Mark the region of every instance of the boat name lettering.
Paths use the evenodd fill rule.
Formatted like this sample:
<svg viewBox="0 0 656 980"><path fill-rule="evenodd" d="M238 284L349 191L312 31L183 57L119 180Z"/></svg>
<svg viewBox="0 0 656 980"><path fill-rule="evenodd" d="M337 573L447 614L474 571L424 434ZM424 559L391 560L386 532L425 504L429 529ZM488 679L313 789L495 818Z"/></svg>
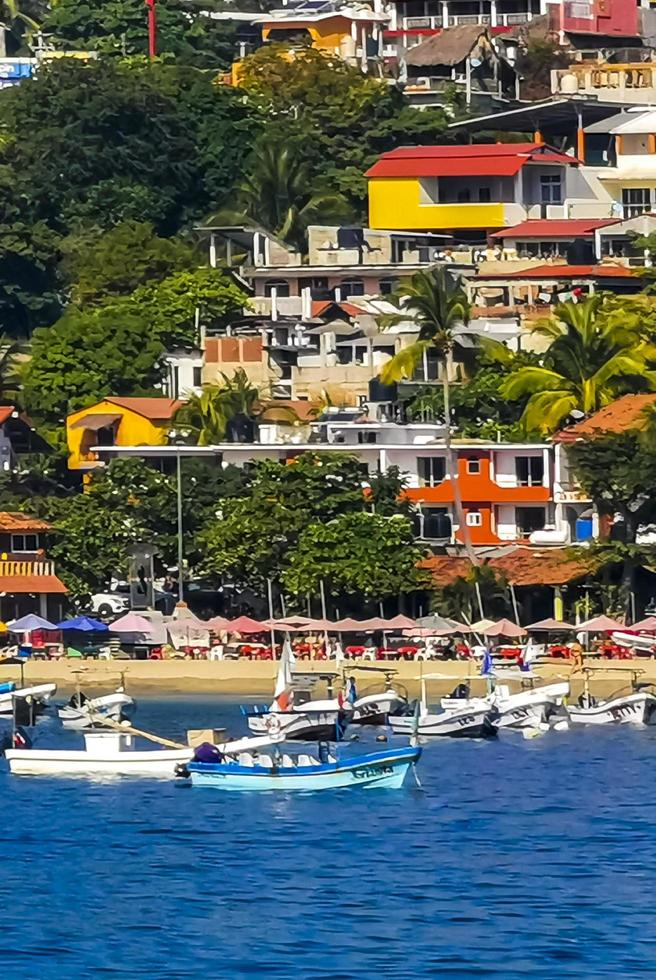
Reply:
<svg viewBox="0 0 656 980"><path fill-rule="evenodd" d="M388 775L393 773L393 768L388 765L372 765L352 770L355 779L365 779L374 775Z"/></svg>

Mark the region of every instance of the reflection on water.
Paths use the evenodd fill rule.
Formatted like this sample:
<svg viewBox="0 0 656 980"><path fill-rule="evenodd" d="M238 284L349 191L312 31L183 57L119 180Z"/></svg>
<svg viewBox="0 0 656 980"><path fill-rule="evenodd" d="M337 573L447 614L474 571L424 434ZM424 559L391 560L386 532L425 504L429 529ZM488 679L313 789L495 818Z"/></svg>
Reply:
<svg viewBox="0 0 656 980"><path fill-rule="evenodd" d="M420 765L422 789L314 794L228 794L186 788L173 782L119 780L108 782L0 776L2 930L0 934L0 976L5 980L127 978L206 980L255 976L315 980L369 977L418 978L635 978L655 975L656 931L651 905L656 858L653 817L656 732L606 729L548 735L528 742L511 735L490 743L440 742L426 746ZM188 727L227 726L235 735L245 730L236 705L217 699L141 700L137 724L179 739ZM48 720L40 726L40 743L74 746L80 739Z"/></svg>

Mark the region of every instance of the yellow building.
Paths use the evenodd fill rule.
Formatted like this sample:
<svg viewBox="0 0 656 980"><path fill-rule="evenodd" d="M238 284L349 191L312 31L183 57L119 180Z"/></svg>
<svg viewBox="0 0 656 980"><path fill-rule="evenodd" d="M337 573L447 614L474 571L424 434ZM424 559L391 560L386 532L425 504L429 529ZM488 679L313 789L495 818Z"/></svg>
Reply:
<svg viewBox="0 0 656 980"><path fill-rule="evenodd" d="M66 421L67 442L69 455L68 463L69 469L88 470L102 465L93 449L97 446L157 446L166 444L171 421L181 403L175 400L161 397L109 397L91 406L69 415Z"/></svg>
<svg viewBox="0 0 656 980"><path fill-rule="evenodd" d="M580 165L578 160L541 143L432 146L401 148L384 154L367 173L369 201L369 225L374 229L429 231L443 231L463 239L484 237L489 230L497 230L533 218L563 218L567 216L569 174Z"/></svg>

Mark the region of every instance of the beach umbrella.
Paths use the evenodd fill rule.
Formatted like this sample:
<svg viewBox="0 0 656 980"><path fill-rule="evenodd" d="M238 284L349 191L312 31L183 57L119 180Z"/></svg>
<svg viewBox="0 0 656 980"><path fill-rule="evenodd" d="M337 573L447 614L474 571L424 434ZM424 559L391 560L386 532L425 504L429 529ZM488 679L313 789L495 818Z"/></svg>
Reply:
<svg viewBox="0 0 656 980"><path fill-rule="evenodd" d="M243 634L252 633L260 633L265 632L268 628L266 623L257 621L250 617L243 615L229 622L228 629L232 632Z"/></svg>
<svg viewBox="0 0 656 980"><path fill-rule="evenodd" d="M79 616L72 619L63 621L57 624L57 629L64 631L71 630L75 630L83 632L103 632L108 631L109 627L105 623L86 616Z"/></svg>
<svg viewBox="0 0 656 980"><path fill-rule="evenodd" d="M628 629L625 625L604 615L600 615L576 626L575 628L577 632L592 633L610 632L618 630L622 631Z"/></svg>
<svg viewBox="0 0 656 980"><path fill-rule="evenodd" d="M488 629L493 626L496 625L494 621L484 618L480 620L471 624L471 631L480 634L487 634Z"/></svg>
<svg viewBox="0 0 656 980"><path fill-rule="evenodd" d="M14 633L29 633L38 630L56 631L59 628L54 624L39 616L34 614L29 614L8 624L10 631Z"/></svg>
<svg viewBox="0 0 656 980"><path fill-rule="evenodd" d="M387 621L386 629L397 629L399 630L410 629L415 626L415 622L407 616L402 615L398 615Z"/></svg>
<svg viewBox="0 0 656 980"><path fill-rule="evenodd" d="M151 634L153 631L153 627L149 620L133 612L129 612L112 623L110 628L113 632L126 633L140 633Z"/></svg>
<svg viewBox="0 0 656 980"><path fill-rule="evenodd" d="M230 627L230 620L221 616L216 616L206 621L205 626L213 632L222 632L227 631Z"/></svg>
<svg viewBox="0 0 656 980"><path fill-rule="evenodd" d="M649 633L656 632L656 616L650 616L636 623L629 627L630 631L641 632L647 632Z"/></svg>
<svg viewBox="0 0 656 980"><path fill-rule="evenodd" d="M484 630L484 634L488 637L503 637L517 638L526 635L526 630L520 626L509 620L504 618Z"/></svg>
<svg viewBox="0 0 656 980"><path fill-rule="evenodd" d="M577 628L571 624L557 620L553 618L548 618L529 625L525 628L529 631L537 631L568 632L573 631Z"/></svg>

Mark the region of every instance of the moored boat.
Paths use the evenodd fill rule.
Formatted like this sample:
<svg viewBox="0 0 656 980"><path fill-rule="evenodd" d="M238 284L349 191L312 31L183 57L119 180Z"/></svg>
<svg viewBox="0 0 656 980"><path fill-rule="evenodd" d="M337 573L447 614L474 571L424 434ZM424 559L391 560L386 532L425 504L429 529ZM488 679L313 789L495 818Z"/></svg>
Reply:
<svg viewBox="0 0 656 980"><path fill-rule="evenodd" d="M138 750L133 736L129 733L115 732L94 732L84 733L85 748L77 750L55 750L36 748L19 749L15 748L6 750L5 754L11 773L24 775L83 776L113 776L172 777L178 764L189 760L194 752L192 748Z"/></svg>
<svg viewBox="0 0 656 980"><path fill-rule="evenodd" d="M584 689L577 704L567 706L568 718L572 724L602 725L607 724L625 724L648 725L656 723L656 696L647 689L651 684L643 685L637 683L637 678L643 671L632 668L611 668L612 673L630 673L629 687L631 692L624 694L619 693L609 698L597 700L590 692L590 681L592 673L605 671L605 668L585 667L583 671L584 675Z"/></svg>
<svg viewBox="0 0 656 980"><path fill-rule="evenodd" d="M480 738L489 738L498 735L494 721L498 716L497 708L484 701L477 706L467 706L433 712L428 708L426 683L431 680L444 680L445 674L421 674L418 679L421 684L421 695L416 712L389 718L389 724L394 734L437 737Z"/></svg>
<svg viewBox="0 0 656 980"><path fill-rule="evenodd" d="M32 699L36 707L36 714L42 713L57 690L56 685L52 683L22 687L18 687L11 682L0 685L0 715L12 715L14 710L14 702L17 698L26 699Z"/></svg>
<svg viewBox="0 0 656 980"><path fill-rule="evenodd" d="M67 705L58 708L58 716L64 727L77 730L89 728L100 728L107 719L118 722L132 717L136 708L134 700L119 689L114 693L95 698L88 698L83 695L74 694Z"/></svg>
<svg viewBox="0 0 656 980"><path fill-rule="evenodd" d="M324 761L307 754L294 757L280 753L271 755L248 752L232 757L225 756L216 762L193 761L179 770L179 775L191 778L192 785L231 791L268 790L301 791L353 788L401 788L411 766L417 762L421 754L421 747L407 746L343 759L327 756Z"/></svg>

